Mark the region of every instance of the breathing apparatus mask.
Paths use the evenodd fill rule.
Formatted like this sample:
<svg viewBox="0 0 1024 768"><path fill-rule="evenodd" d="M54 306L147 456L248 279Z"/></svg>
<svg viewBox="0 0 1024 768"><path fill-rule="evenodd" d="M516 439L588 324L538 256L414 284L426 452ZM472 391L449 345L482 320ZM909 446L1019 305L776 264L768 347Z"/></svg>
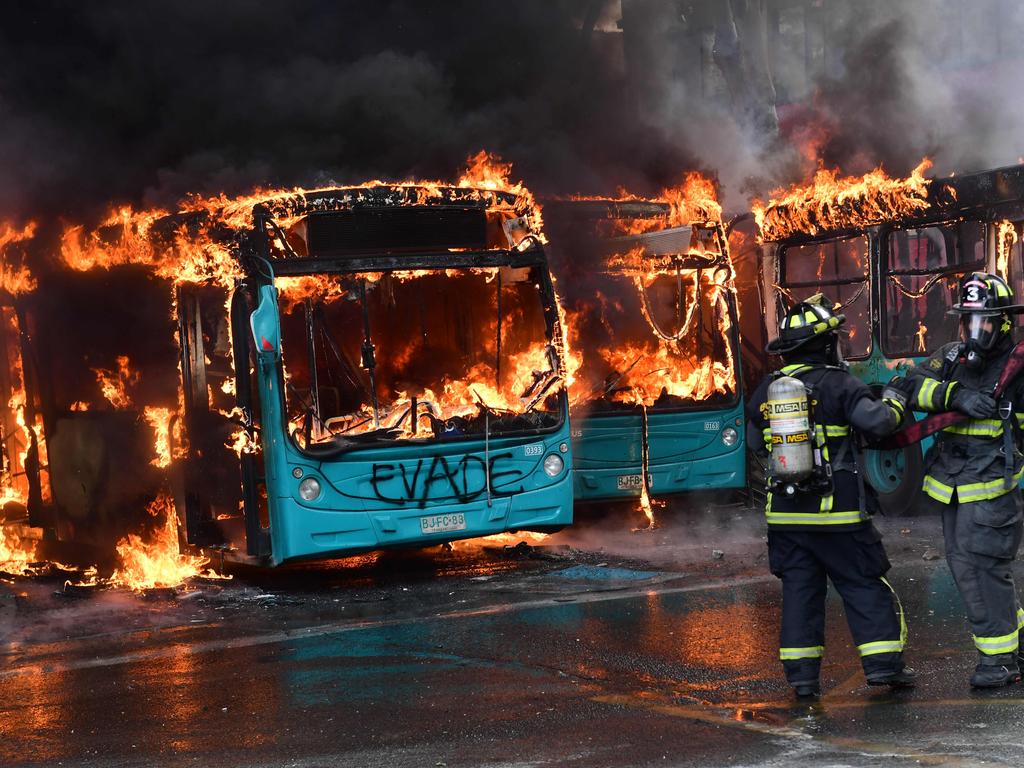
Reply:
<svg viewBox="0 0 1024 768"><path fill-rule="evenodd" d="M1001 313L970 313L961 316L961 335L963 342L963 353L967 366L974 369L979 368L983 365L987 356L1009 332L1012 326L1009 316Z"/></svg>

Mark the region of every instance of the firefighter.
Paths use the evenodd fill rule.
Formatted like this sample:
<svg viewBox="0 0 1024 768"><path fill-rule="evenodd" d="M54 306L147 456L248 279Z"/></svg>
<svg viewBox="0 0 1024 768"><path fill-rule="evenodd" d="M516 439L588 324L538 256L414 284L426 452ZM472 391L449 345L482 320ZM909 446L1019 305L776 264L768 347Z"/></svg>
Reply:
<svg viewBox="0 0 1024 768"><path fill-rule="evenodd" d="M831 580L844 602L847 619L869 685L912 686L916 674L902 663L907 631L899 600L885 576L890 566L880 535L869 518L869 492L857 470L858 435L877 439L891 433L901 423L905 399L899 391L884 391L885 400L875 396L868 386L849 373L841 360L839 332L846 316L835 313L820 293L791 308L782 321L779 337L767 345L767 353L780 355L785 363L781 371L764 379L753 394L748 409L748 434L754 449L772 450L768 413L768 387L781 375L797 378L807 390L815 447L821 458L816 480L782 493L771 484L766 509L770 569L782 582L783 601L779 653L787 680L800 699L820 695L819 675L824 649L827 580Z"/></svg>
<svg viewBox="0 0 1024 768"><path fill-rule="evenodd" d="M942 504L942 519L947 561L965 605L979 659L969 683L978 688L999 687L1020 680L1018 652L1024 619L1015 590L1011 566L1020 545L1022 533L1022 501L1019 483L1023 465L1015 420L1024 419L1023 377L1012 380L997 401L991 396L1013 350L1011 314L1021 312L1006 281L995 275L977 272L966 275L960 283L959 301L950 312L960 316L962 342L948 343L909 373L902 388L915 409L929 412L958 411L970 417L939 432L925 459L924 493Z"/></svg>

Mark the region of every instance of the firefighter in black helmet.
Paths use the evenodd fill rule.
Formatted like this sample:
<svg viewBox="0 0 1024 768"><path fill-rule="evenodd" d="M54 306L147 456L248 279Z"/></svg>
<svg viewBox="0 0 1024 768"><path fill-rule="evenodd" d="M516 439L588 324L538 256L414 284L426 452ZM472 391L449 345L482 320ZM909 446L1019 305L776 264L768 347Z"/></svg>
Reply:
<svg viewBox="0 0 1024 768"><path fill-rule="evenodd" d="M824 651L825 597L829 579L843 599L850 629L860 654L867 681L872 685L908 686L914 684L914 672L902 663L907 631L898 597L884 576L890 567L880 535L869 519L869 492L857 471L858 434L878 439L892 433L902 420L904 397L898 392L884 392L893 399L878 399L865 384L850 374L842 362L838 330L845 321L820 294L793 306L782 320L779 336L767 346L768 353L781 355L785 365L758 385L748 405L748 432L751 448L771 451L772 438L768 418L768 389L780 375L799 378L808 392L814 444L823 462L814 480L769 493L766 509L770 569L782 581L783 595L780 655L787 679L799 698L818 696L820 667Z"/></svg>
<svg viewBox="0 0 1024 768"><path fill-rule="evenodd" d="M991 396L1013 349L1011 315L1024 309L1014 304L1012 292L1006 282L996 275L977 272L966 275L960 283L959 301L950 312L960 316L962 341L947 344L910 372L902 387L916 409L931 412L957 410L970 417L939 432L925 459L924 493L943 504L943 527L947 561L965 604L979 658L970 683L976 687L999 687L1020 679L1018 654L1024 618L1015 589L1011 567L1022 537L1022 502L1019 480L1024 469L1017 432L1024 414L1024 381L1011 382L998 402Z"/></svg>

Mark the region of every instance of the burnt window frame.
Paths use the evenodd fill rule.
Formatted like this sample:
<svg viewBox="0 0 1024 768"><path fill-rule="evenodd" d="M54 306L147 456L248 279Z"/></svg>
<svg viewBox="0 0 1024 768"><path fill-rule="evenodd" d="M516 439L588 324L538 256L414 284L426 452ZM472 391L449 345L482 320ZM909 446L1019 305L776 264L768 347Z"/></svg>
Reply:
<svg viewBox="0 0 1024 768"><path fill-rule="evenodd" d="M870 359L875 350L874 327L874 303L872 293L871 237L864 231L835 232L825 237L789 242L779 246L777 259L778 280L775 289L777 318L780 322L785 313L785 292L790 292L794 289L816 288L832 299L827 290L830 287L863 284L862 292L866 294L868 305L866 328L868 343L866 351L862 354L843 354L844 359L857 361ZM864 246L865 272L862 278L843 278L832 280L789 282L785 280L787 258L789 249L814 245L814 246L856 239L862 239Z"/></svg>
<svg viewBox="0 0 1024 768"><path fill-rule="evenodd" d="M722 402L692 400L689 404L654 405L646 407L650 416L725 411L734 409L745 395L738 293L735 284L735 269L725 233L718 227L689 225L694 230L701 230L713 235L718 250L716 258L710 263L696 269L705 269L711 272L721 269L728 269L729 275L722 296L729 321L729 331L722 334L722 339L729 348L733 361L732 369L736 383L731 396ZM638 404L620 403L615 407L594 408L595 399L576 407L586 412L585 419L637 416L645 406Z"/></svg>
<svg viewBox="0 0 1024 768"><path fill-rule="evenodd" d="M550 335L549 344L557 346L559 335L550 324L557 322L557 304L545 251L537 241L525 249L431 253L401 256L387 255L365 255L359 258L340 260L317 258L274 263L274 277L328 274L339 275L414 269L440 270L497 267L526 267L538 269L537 295L545 318L545 336ZM417 438L361 440L337 447L327 443L304 446L296 440L289 427L287 408L281 398L281 428L291 447L304 457L320 461L339 460L362 451L407 450L411 447L443 446L473 441L484 442L484 435L467 434L428 439ZM493 435L492 439L522 441L556 433L569 423L568 391L564 381L558 392L558 421L550 426L526 430L516 430ZM279 393L285 391L283 356L276 366L275 383ZM251 333L247 327L235 328L236 333Z"/></svg>
<svg viewBox="0 0 1024 768"><path fill-rule="evenodd" d="M948 254L951 240L955 259L960 257L962 240L961 229L964 224L971 223L981 226L981 242L984 248L987 235L987 223L977 219L947 219L935 222L926 222L913 225L887 227L880 235L879 326L879 349L886 359L903 359L917 357L926 357L934 352L938 347L921 352L893 350L889 342L889 279L894 276L926 276L930 278L938 276L938 280L951 276L961 276L965 273L976 269L986 271L986 258L984 253L980 261L959 261L945 267L932 269L891 269L891 241L895 234L913 229L917 230L947 227L953 229L952 240L948 239L943 229ZM941 344L955 339L948 339Z"/></svg>

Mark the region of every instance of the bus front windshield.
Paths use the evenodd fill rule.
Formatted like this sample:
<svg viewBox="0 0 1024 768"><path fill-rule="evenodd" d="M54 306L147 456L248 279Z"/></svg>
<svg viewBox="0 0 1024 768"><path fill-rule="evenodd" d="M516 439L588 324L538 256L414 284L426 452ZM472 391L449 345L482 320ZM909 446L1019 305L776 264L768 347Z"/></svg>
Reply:
<svg viewBox="0 0 1024 768"><path fill-rule="evenodd" d="M610 257L572 252L562 295L565 300L570 346L580 365L569 391L572 407L597 412L611 412L643 406L656 409L707 408L721 407L733 402L737 389L736 362L733 347L732 279L717 250L704 253L708 268L683 267L680 258L646 256L639 250Z"/></svg>
<svg viewBox="0 0 1024 768"><path fill-rule="evenodd" d="M357 440L435 439L536 430L560 423L561 368L546 328L537 268L505 268L426 270L276 278L280 301L286 402L290 433L301 447L346 438Z"/></svg>

